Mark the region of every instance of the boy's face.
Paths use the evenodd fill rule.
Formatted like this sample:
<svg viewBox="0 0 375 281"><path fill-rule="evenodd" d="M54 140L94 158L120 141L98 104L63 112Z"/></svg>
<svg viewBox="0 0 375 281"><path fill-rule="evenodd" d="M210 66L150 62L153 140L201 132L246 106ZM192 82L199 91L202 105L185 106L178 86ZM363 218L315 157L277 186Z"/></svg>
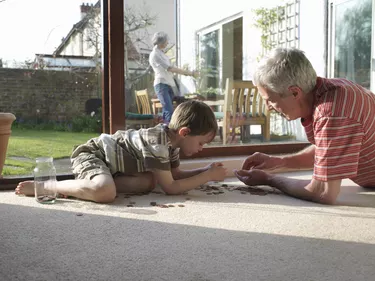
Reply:
<svg viewBox="0 0 375 281"><path fill-rule="evenodd" d="M179 143L179 146L182 151L186 156L190 156L199 152L202 150L204 145L212 141L214 134L213 132L208 133L205 135L192 136L188 134L188 131L180 131L180 136L182 137ZM187 127L186 130L190 130Z"/></svg>

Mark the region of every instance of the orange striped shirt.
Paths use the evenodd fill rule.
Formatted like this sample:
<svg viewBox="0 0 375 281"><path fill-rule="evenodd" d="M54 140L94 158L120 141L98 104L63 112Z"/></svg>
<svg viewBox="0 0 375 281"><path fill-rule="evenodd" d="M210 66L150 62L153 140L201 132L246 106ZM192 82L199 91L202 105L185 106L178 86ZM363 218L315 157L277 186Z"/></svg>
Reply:
<svg viewBox="0 0 375 281"><path fill-rule="evenodd" d="M327 79L318 77L316 86L313 92L315 96L314 105L314 112L310 119L301 120L310 143L315 144L315 157L314 172L313 176L316 180L325 181L349 178L359 185L364 186L375 186L375 94L357 84L345 79Z"/></svg>

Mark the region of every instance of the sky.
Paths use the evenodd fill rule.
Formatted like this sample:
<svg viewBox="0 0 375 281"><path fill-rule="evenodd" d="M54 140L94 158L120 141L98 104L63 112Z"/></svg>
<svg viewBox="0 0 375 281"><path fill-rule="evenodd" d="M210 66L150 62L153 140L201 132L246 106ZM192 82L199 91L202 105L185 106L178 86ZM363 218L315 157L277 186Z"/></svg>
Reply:
<svg viewBox="0 0 375 281"><path fill-rule="evenodd" d="M36 54L52 54L55 49L60 43L62 38L68 34L73 25L81 19L80 10L80 6L83 0L6 0L0 3L0 58L5 62L10 63L14 61L23 62L26 60L33 60ZM98 0L85 0L84 3L95 4Z"/></svg>

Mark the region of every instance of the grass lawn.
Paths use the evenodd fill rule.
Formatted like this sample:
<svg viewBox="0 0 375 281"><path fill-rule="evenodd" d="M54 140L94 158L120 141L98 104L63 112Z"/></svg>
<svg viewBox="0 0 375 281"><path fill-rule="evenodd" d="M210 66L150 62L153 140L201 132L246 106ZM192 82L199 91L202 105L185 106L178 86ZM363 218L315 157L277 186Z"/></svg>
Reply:
<svg viewBox="0 0 375 281"><path fill-rule="evenodd" d="M12 129L12 133L8 143L7 157L3 171L3 175L20 175L29 174L35 166L35 158L43 156L51 156L55 159L69 157L74 146L84 143L91 138L98 136L98 134L92 133L76 133L68 132L46 131L28 130Z"/></svg>

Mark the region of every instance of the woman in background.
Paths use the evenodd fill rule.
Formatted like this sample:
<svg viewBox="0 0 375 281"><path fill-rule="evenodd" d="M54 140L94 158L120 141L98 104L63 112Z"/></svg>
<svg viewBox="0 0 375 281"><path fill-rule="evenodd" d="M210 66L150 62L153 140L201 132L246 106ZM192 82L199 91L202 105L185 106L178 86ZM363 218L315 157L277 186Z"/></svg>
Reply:
<svg viewBox="0 0 375 281"><path fill-rule="evenodd" d="M154 86L155 92L162 105L163 115L163 119L165 123L169 123L173 112L173 99L177 91L177 87L173 75L173 73L196 77L198 74L198 72L187 70L182 69L172 66L170 59L165 54L163 50L167 47L168 43L168 35L164 32L158 32L153 35L152 42L154 46L149 58L149 62L154 71L155 76L154 81Z"/></svg>

